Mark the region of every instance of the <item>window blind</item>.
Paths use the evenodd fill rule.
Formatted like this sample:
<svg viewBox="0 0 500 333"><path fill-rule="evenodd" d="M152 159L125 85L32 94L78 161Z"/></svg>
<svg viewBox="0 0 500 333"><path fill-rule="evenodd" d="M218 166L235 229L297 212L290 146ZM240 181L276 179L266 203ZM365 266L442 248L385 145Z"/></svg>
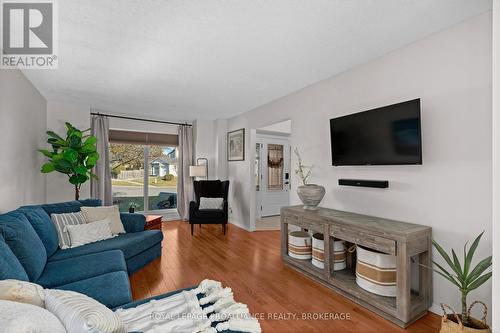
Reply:
<svg viewBox="0 0 500 333"><path fill-rule="evenodd" d="M174 134L153 133L141 132L118 130L109 130L109 142L112 143L130 144L149 145L172 146L178 146L178 135Z"/></svg>

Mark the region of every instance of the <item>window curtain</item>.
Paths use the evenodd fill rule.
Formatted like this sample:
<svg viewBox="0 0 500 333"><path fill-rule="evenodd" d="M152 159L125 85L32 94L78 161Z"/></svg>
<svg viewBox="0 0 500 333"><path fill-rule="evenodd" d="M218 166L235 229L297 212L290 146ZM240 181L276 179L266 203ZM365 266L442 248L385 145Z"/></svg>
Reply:
<svg viewBox="0 0 500 333"><path fill-rule="evenodd" d="M179 126L178 134L179 146L178 168L177 201L177 207L180 218L185 221L189 219L189 204L193 197L193 184L192 179L189 174L189 166L191 166L193 161L193 131L191 126Z"/></svg>
<svg viewBox="0 0 500 333"><path fill-rule="evenodd" d="M113 204L110 166L109 147L109 121L108 117L99 115L93 115L91 121L91 132L97 139L97 151L100 156L93 171L97 175L98 179L91 179L90 189L92 198L100 199L105 206L109 206Z"/></svg>

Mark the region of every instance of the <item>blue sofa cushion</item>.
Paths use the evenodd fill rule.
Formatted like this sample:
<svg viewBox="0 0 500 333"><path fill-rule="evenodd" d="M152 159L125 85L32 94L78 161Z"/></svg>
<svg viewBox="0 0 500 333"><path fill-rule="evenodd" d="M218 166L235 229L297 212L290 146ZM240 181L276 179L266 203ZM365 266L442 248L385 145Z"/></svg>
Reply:
<svg viewBox="0 0 500 333"><path fill-rule="evenodd" d="M162 252L162 248L161 243L157 243L157 244L131 258L126 259L127 268L129 275L130 275L139 270L157 258L161 256Z"/></svg>
<svg viewBox="0 0 500 333"><path fill-rule="evenodd" d="M98 199L85 199L87 200L73 201L40 205L41 208L45 210L45 211L49 216L54 213L57 214L77 212L80 211L82 206L88 206L92 207L101 206L101 201ZM30 205L25 207L31 207Z"/></svg>
<svg viewBox="0 0 500 333"><path fill-rule="evenodd" d="M57 289L70 290L84 294L100 302L110 308L114 308L132 301L131 291L127 273L120 271L105 274L79 281L57 287Z"/></svg>
<svg viewBox="0 0 500 333"><path fill-rule="evenodd" d="M59 249L53 256L49 258L49 261L59 260L83 255L111 250L121 250L127 260L161 242L163 238L163 233L158 230L147 230L141 232L120 234L116 237L102 241L96 242L73 248L65 249Z"/></svg>
<svg viewBox="0 0 500 333"><path fill-rule="evenodd" d="M31 281L37 280L40 276L44 268L47 261L47 255L45 247L25 215L17 211L13 211L6 214L0 215L0 232L8 245L19 261L24 268L28 276Z"/></svg>
<svg viewBox="0 0 500 333"><path fill-rule="evenodd" d="M53 288L62 285L112 272L121 271L127 272L127 268L122 251L117 250L91 254L52 262L48 262L41 276L36 282L46 288Z"/></svg>
<svg viewBox="0 0 500 333"><path fill-rule="evenodd" d="M45 247L48 256L50 256L56 252L59 246L58 243L58 238L56 229L48 214L39 206L26 206L19 209L20 212L24 213L30 223L43 243Z"/></svg>
<svg viewBox="0 0 500 333"><path fill-rule="evenodd" d="M143 231L145 226L146 220L145 216L141 214L131 213L120 213L120 217L125 230L127 233L131 233Z"/></svg>
<svg viewBox="0 0 500 333"><path fill-rule="evenodd" d="M19 280L28 281L28 276L26 272L19 261L14 254L10 248L5 242L2 236L0 234L0 280L9 279L15 279Z"/></svg>
<svg viewBox="0 0 500 333"><path fill-rule="evenodd" d="M83 205L81 206L90 207L98 207L102 205L102 201L100 199L90 198L89 199L79 200L79 202Z"/></svg>

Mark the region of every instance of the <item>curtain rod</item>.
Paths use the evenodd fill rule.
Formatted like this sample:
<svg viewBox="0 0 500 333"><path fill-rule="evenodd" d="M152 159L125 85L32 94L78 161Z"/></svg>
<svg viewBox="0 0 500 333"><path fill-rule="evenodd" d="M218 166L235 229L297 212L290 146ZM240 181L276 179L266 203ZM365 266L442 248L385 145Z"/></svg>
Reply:
<svg viewBox="0 0 500 333"><path fill-rule="evenodd" d="M157 123L169 124L173 125L186 126L191 127L192 125L193 124L183 123L173 122L158 120L147 119L132 117L122 116L107 114L96 112L92 112L89 114L94 115L105 116L107 117L123 119L141 121Z"/></svg>

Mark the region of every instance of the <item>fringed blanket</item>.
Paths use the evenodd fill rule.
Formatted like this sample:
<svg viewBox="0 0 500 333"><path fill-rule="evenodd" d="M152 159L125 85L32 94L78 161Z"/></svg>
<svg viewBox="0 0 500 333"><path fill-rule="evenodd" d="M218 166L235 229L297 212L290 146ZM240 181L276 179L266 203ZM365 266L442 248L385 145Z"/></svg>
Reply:
<svg viewBox="0 0 500 333"><path fill-rule="evenodd" d="M213 280L203 280L197 288L180 292L169 297L157 300L153 300L135 307L126 309L119 309L115 311L122 319L126 326L128 332L159 333L214 333L227 330L251 333L261 333L260 323L250 315L247 305L235 302L231 288L223 288L221 283Z"/></svg>

